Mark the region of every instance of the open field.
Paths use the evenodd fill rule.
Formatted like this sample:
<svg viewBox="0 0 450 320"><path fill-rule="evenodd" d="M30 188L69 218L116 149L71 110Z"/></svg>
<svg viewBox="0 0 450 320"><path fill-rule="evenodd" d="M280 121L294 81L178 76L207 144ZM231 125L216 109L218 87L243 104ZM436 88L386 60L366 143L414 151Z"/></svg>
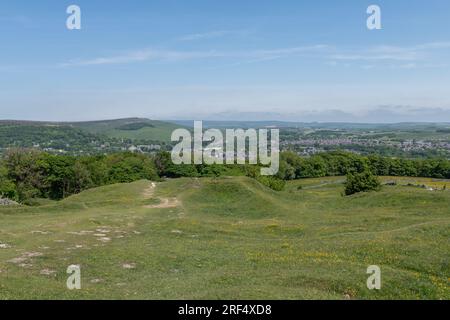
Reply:
<svg viewBox="0 0 450 320"><path fill-rule="evenodd" d="M41 207L20 207L0 208L0 299L245 299L450 299L450 191L434 191L401 185L413 181L427 185L431 182L441 185L450 182L415 178L384 178L383 181L399 180L398 186L384 186L380 192L341 197L343 177L298 180L289 182L284 192L275 192L248 178L235 178L174 179L153 186L149 181L109 186L87 191L59 202L45 202ZM81 265L82 291L69 291L66 287L66 268L72 264ZM366 287L368 265L380 265L382 272L382 290L370 292Z"/></svg>
<svg viewBox="0 0 450 320"><path fill-rule="evenodd" d="M69 123L72 126L93 134L99 134L104 135L110 138L141 140L149 140L170 142L171 134L172 132L181 127L171 123L146 119L136 118L126 118L128 119L106 120L102 121L80 122Z"/></svg>
<svg viewBox="0 0 450 320"><path fill-rule="evenodd" d="M170 143L172 132L181 126L165 122L138 118L129 118L125 119L80 122L50 122L28 121L0 120L0 151L15 147L34 148L55 153L63 153L88 154L127 150L131 145L154 144Z"/></svg>

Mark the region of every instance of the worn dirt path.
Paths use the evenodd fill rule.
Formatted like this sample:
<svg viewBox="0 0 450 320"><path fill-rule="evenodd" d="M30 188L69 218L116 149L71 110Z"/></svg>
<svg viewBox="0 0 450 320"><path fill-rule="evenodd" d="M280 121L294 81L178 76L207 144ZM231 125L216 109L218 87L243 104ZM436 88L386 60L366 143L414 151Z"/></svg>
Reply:
<svg viewBox="0 0 450 320"><path fill-rule="evenodd" d="M147 205L143 207L147 208L172 208L177 207L181 204L179 200L176 198L163 198L159 197L156 199L160 199L160 203L152 205ZM151 182L150 186L146 189L144 190L143 194L145 198L152 198L154 195L155 190L157 185L153 182Z"/></svg>

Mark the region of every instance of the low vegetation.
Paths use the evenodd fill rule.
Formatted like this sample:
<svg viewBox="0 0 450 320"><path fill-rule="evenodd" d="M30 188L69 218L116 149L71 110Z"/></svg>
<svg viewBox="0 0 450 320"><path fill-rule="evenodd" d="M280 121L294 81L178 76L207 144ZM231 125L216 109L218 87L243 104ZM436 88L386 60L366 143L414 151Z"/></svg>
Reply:
<svg viewBox="0 0 450 320"><path fill-rule="evenodd" d="M36 207L21 206L0 208L0 299L449 299L450 220L448 207L442 204L450 203L450 193L446 191L431 192L425 189L405 186L407 183L426 184L433 182L440 187L449 181L415 178L382 178L383 183L397 181L397 185L385 187L379 192L361 194L356 197L341 197L345 177L329 177L288 181L283 191L276 192L247 177L172 178L155 186L145 180L127 184L118 184L92 189L56 202L49 201ZM81 265L81 290L70 291L66 288L67 268L71 264ZM367 290L368 265L379 265L382 273L382 290Z"/></svg>
<svg viewBox="0 0 450 320"><path fill-rule="evenodd" d="M345 193L347 196L362 192L377 191L381 190L381 184L378 178L372 174L371 170L365 170L360 173L349 173L346 180L345 187Z"/></svg>

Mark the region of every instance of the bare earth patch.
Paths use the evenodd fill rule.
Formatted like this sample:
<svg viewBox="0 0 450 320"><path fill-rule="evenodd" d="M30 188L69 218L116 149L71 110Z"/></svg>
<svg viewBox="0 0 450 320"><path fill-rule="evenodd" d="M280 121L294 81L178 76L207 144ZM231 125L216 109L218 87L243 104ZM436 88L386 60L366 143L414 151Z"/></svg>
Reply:
<svg viewBox="0 0 450 320"><path fill-rule="evenodd" d="M174 208L179 206L180 204L179 200L175 198L160 198L160 204L150 205L145 206L145 208Z"/></svg>
<svg viewBox="0 0 450 320"><path fill-rule="evenodd" d="M157 198L160 200L160 204L149 205L143 206L146 208L152 209L165 208L174 208L179 206L180 205L180 201L176 198ZM156 185L153 181L150 186L148 188L144 190L143 195L146 198L151 198L154 194L154 192L156 188Z"/></svg>
<svg viewBox="0 0 450 320"><path fill-rule="evenodd" d="M100 283L104 280L100 279L94 279L90 280L90 283L97 284L95 283Z"/></svg>
<svg viewBox="0 0 450 320"><path fill-rule="evenodd" d="M112 231L108 229L96 229L96 232L103 233L109 233Z"/></svg>
<svg viewBox="0 0 450 320"><path fill-rule="evenodd" d="M148 188L144 190L143 195L145 198L149 198L153 196L156 186L156 183L152 182L151 182L150 186Z"/></svg>
<svg viewBox="0 0 450 320"><path fill-rule="evenodd" d="M52 276L56 274L56 271L48 269L44 269L40 271L40 273L41 275Z"/></svg>
<svg viewBox="0 0 450 320"><path fill-rule="evenodd" d="M7 262L11 263L16 264L20 267L26 268L34 266L30 263L29 263L32 258L39 257L43 256L43 253L39 252L24 252L21 256L8 260Z"/></svg>
<svg viewBox="0 0 450 320"><path fill-rule="evenodd" d="M95 237L105 237L106 235L107 234L97 233L99 234L94 234Z"/></svg>
<svg viewBox="0 0 450 320"><path fill-rule="evenodd" d="M17 257L12 259L11 259L6 262L9 262L15 264L17 264L25 261L28 259L25 257Z"/></svg>
<svg viewBox="0 0 450 320"><path fill-rule="evenodd" d="M47 235L51 233L48 231L43 231L37 230L35 231L31 231L31 234L34 234Z"/></svg>

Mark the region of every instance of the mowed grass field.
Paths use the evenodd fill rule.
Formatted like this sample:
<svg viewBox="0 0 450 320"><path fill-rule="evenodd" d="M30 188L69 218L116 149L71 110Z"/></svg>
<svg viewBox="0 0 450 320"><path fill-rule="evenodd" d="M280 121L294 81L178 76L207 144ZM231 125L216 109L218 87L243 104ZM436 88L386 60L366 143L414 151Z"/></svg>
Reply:
<svg viewBox="0 0 450 320"><path fill-rule="evenodd" d="M450 191L430 191L415 187L401 186L403 179L395 186L384 186L381 192L359 194L349 197L342 197L344 177L299 180L289 183L285 191L275 192L248 178L231 178L175 179L153 185L148 181L109 186L91 190L59 202L47 202L39 207L22 207L0 208L0 299L450 299ZM66 288L67 266L80 264L82 289L71 291ZM368 265L379 265L382 273L382 290L367 290ZM420 183L422 179L404 178ZM447 181L432 181L444 185ZM396 179L387 177L385 182Z"/></svg>

